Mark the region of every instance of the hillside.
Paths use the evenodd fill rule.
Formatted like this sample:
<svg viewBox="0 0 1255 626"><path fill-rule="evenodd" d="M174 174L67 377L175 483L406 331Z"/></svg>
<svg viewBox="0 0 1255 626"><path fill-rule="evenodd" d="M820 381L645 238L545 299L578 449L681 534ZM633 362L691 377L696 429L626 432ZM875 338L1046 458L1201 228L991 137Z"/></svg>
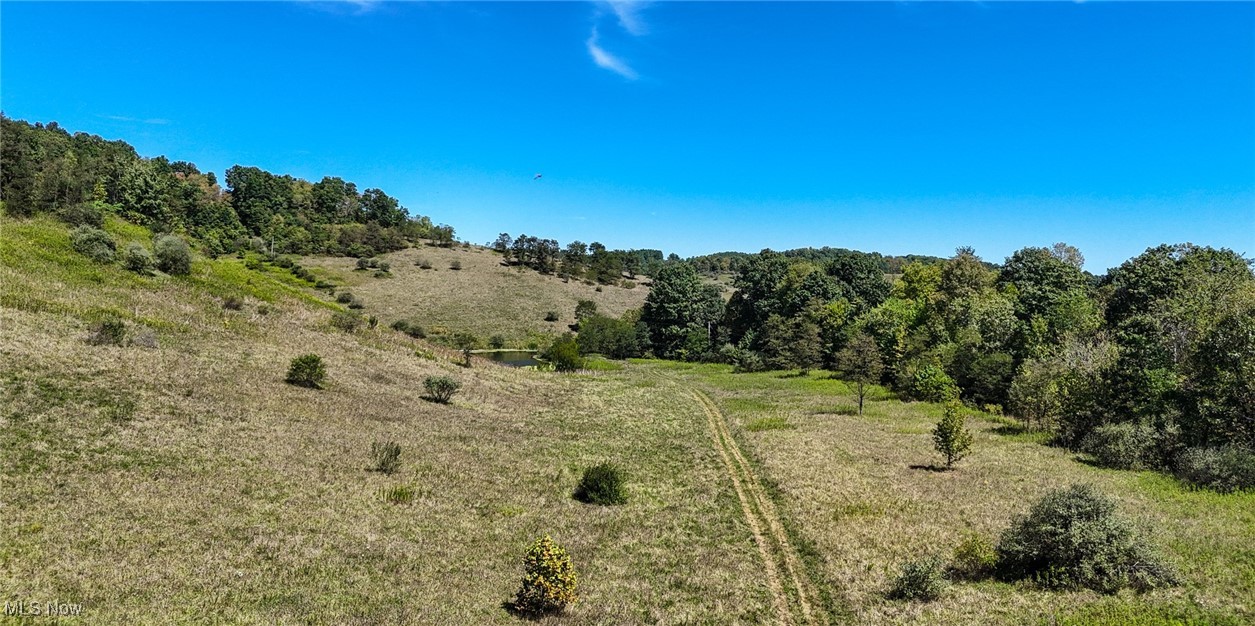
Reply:
<svg viewBox="0 0 1255 626"><path fill-rule="evenodd" d="M615 285L597 286L573 279L568 281L523 267L503 265L501 255L482 247L456 247L417 246L377 257L391 265L388 278L375 278L375 271L356 271L356 259L348 257L305 257L300 262L362 300L367 314L377 316L384 327L401 318L420 324L430 335L471 332L483 343L494 335L503 335L509 347L534 347L548 343L544 338L569 331L568 326L575 322L574 311L578 300L592 300L602 314L617 317L630 309L642 307L649 288L638 283L631 289ZM558 313L558 321L545 321L550 311ZM423 270L417 263L426 261L432 266ZM462 269L450 269L456 261Z"/></svg>

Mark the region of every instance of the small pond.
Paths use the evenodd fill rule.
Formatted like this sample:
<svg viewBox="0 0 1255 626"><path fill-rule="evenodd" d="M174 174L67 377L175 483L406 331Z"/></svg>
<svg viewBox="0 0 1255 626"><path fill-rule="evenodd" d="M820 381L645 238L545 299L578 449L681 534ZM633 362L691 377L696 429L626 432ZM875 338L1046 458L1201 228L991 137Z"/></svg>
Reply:
<svg viewBox="0 0 1255 626"><path fill-rule="evenodd" d="M495 350L491 351L476 351L474 355L484 358L499 362L505 365L513 367L518 367L533 366L538 364L534 351L518 350Z"/></svg>

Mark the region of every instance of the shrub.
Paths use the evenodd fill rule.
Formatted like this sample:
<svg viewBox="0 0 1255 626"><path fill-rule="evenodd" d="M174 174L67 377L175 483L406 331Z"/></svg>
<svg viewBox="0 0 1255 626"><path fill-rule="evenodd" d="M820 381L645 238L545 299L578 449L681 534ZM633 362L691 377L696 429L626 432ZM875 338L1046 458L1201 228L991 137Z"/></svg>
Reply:
<svg viewBox="0 0 1255 626"><path fill-rule="evenodd" d="M575 308L575 316L577 324L587 318L597 314L597 303L591 300L579 300Z"/></svg>
<svg viewBox="0 0 1255 626"><path fill-rule="evenodd" d="M1157 441L1155 431L1151 426L1127 422L1116 424L1104 424L1093 429L1082 442L1081 449L1093 456L1101 466L1117 469L1130 469L1135 470L1146 469L1155 465L1156 449Z"/></svg>
<svg viewBox="0 0 1255 626"><path fill-rule="evenodd" d="M390 271L390 263L385 261L378 262L378 270L385 273Z"/></svg>
<svg viewBox="0 0 1255 626"><path fill-rule="evenodd" d="M360 326L363 320L361 316L357 314L342 311L338 311L333 314L330 322L333 328L351 333L356 331Z"/></svg>
<svg viewBox="0 0 1255 626"><path fill-rule="evenodd" d="M291 362L285 381L294 385L317 389L321 388L326 376L325 367L320 357L315 354L307 354L294 358Z"/></svg>
<svg viewBox="0 0 1255 626"><path fill-rule="evenodd" d="M373 275L374 278L388 278L392 276L388 272L381 270L376 270Z"/></svg>
<svg viewBox="0 0 1255 626"><path fill-rule="evenodd" d="M126 249L122 257L122 261L125 268L136 273L145 274L149 273L155 266L155 261L151 253L141 244L137 242L132 242Z"/></svg>
<svg viewBox="0 0 1255 626"><path fill-rule="evenodd" d="M373 442L370 449L370 454L372 461L371 470L380 472L386 474L393 474L398 468L400 463L399 459L401 452L401 446L395 442Z"/></svg>
<svg viewBox="0 0 1255 626"><path fill-rule="evenodd" d="M296 263L292 258L284 256L279 256L273 261L276 266L286 269L293 269L297 267Z"/></svg>
<svg viewBox="0 0 1255 626"><path fill-rule="evenodd" d="M244 301L239 296L229 296L224 299L223 304L223 309L238 311L243 308Z"/></svg>
<svg viewBox="0 0 1255 626"><path fill-rule="evenodd" d="M124 344L126 332L125 324L122 320L111 318L100 321L91 327L87 340L90 345L112 345L119 346Z"/></svg>
<svg viewBox="0 0 1255 626"><path fill-rule="evenodd" d="M1194 486L1225 492L1255 489L1255 452L1235 445L1231 445L1219 448L1190 448L1178 455L1175 474L1178 478Z"/></svg>
<svg viewBox="0 0 1255 626"><path fill-rule="evenodd" d="M168 274L175 275L185 275L190 273L192 257L188 244L181 239L173 235L164 235L157 238L154 244L154 254L158 269Z"/></svg>
<svg viewBox="0 0 1255 626"><path fill-rule="evenodd" d="M506 341L502 335L497 334L490 337L488 344L490 348L495 349L501 349L505 347Z"/></svg>
<svg viewBox="0 0 1255 626"><path fill-rule="evenodd" d="M348 304L354 301L354 295L350 292L341 292L336 295L335 299L337 303Z"/></svg>
<svg viewBox="0 0 1255 626"><path fill-rule="evenodd" d="M573 494L576 499L589 504L608 505L618 505L627 503L627 496L625 487L626 475L620 468L608 461L585 469L582 477Z"/></svg>
<svg viewBox="0 0 1255 626"><path fill-rule="evenodd" d="M73 249L99 263L109 263L113 261L116 249L116 245L111 236L103 230L87 225L82 225L71 231L71 240Z"/></svg>
<svg viewBox="0 0 1255 626"><path fill-rule="evenodd" d="M548 322L555 322L559 320L559 314L555 311L550 311L545 314L544 320Z"/></svg>
<svg viewBox="0 0 1255 626"><path fill-rule="evenodd" d="M416 264L422 269L427 270L432 269L433 266L431 260L423 258L417 261Z"/></svg>
<svg viewBox="0 0 1255 626"><path fill-rule="evenodd" d="M997 553L993 544L988 538L982 535L972 533L965 536L961 543L955 549L951 566L951 573L957 578L972 580L978 580L984 578L993 572L997 562Z"/></svg>
<svg viewBox="0 0 1255 626"><path fill-rule="evenodd" d="M559 612L577 600L576 590L577 580L569 553L547 535L533 542L523 558L525 574L516 596L513 607L521 614L535 616Z"/></svg>
<svg viewBox="0 0 1255 626"><path fill-rule="evenodd" d="M448 403L452 397L461 387L461 383L448 376L428 376L424 381L424 387L430 400L441 403Z"/></svg>
<svg viewBox="0 0 1255 626"><path fill-rule="evenodd" d="M455 260L450 263L450 270L462 270L462 264L459 260Z"/></svg>
<svg viewBox="0 0 1255 626"><path fill-rule="evenodd" d="M934 448L946 458L946 468L952 467L953 463L965 457L973 441L973 436L965 427L966 418L959 403L951 403L946 406L944 416L936 425L933 431Z"/></svg>
<svg viewBox="0 0 1255 626"><path fill-rule="evenodd" d="M373 329L377 328L378 322L378 317L373 315L368 318L367 322L369 328L373 330Z"/></svg>
<svg viewBox="0 0 1255 626"><path fill-rule="evenodd" d="M356 262L355 270L367 270L370 266L370 261L365 258L359 258Z"/></svg>
<svg viewBox="0 0 1255 626"><path fill-rule="evenodd" d="M997 546L997 572L1002 578L1010 580L1032 579L1049 588L1087 588L1104 593L1113 593L1126 586L1144 590L1176 583L1176 576L1131 522L1117 513L1115 501L1087 485L1073 485L1047 494L1033 505L1026 516L1018 519L1003 533Z"/></svg>
<svg viewBox="0 0 1255 626"><path fill-rule="evenodd" d="M923 559L905 563L887 595L890 599L901 600L930 602L940 598L946 587L946 583L941 559L935 556L931 556Z"/></svg>
<svg viewBox="0 0 1255 626"><path fill-rule="evenodd" d="M937 364L926 364L917 368L911 378L909 391L912 396L920 400L935 402L949 402L959 398L959 390L952 378Z"/></svg>
<svg viewBox="0 0 1255 626"><path fill-rule="evenodd" d="M584 360L580 355L577 342L573 335L568 333L556 339L540 356L542 359L551 363L556 371L563 372L576 371L584 366Z"/></svg>
<svg viewBox="0 0 1255 626"><path fill-rule="evenodd" d="M348 304L348 309L358 310L363 309L365 305L361 300L354 297Z"/></svg>
<svg viewBox="0 0 1255 626"><path fill-rule="evenodd" d="M410 322L403 319L394 322L391 326L393 329L407 334L412 337L421 339L427 337L422 326Z"/></svg>
<svg viewBox="0 0 1255 626"><path fill-rule="evenodd" d="M73 226L80 226L85 225L100 228L104 222L104 211L102 207L93 202L85 202L64 207L57 211L58 218Z"/></svg>

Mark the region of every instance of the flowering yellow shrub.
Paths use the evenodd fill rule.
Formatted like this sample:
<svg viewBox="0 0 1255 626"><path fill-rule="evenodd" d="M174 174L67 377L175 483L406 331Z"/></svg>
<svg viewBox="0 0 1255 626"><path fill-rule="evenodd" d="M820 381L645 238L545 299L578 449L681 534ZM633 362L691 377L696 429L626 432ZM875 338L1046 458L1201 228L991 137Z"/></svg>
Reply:
<svg viewBox="0 0 1255 626"><path fill-rule="evenodd" d="M525 575L515 601L515 607L520 613L537 615L562 611L567 605L576 602L576 575L568 552L547 535L535 541L524 556Z"/></svg>

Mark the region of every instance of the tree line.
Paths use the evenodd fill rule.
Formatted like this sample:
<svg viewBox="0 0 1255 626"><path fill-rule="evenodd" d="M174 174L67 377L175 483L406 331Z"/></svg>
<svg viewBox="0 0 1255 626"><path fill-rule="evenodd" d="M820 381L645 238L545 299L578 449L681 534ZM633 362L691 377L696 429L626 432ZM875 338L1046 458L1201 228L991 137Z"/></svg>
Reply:
<svg viewBox="0 0 1255 626"><path fill-rule="evenodd" d="M640 274L653 276L665 262L662 251L653 249L627 250L610 250L597 241L587 245L581 241L573 241L563 248L555 239L545 239L524 234L514 237L507 233L502 233L487 245L503 255L506 264L528 267L544 274L555 274L565 279L575 278L593 281L603 284L619 283L623 278L634 279ZM671 261L678 261L679 257L673 254Z"/></svg>
<svg viewBox="0 0 1255 626"><path fill-rule="evenodd" d="M1078 450L1090 445L1136 448L1111 463L1131 467L1170 467L1186 448L1255 448L1255 279L1251 262L1232 250L1185 244L1155 246L1099 277L1082 271L1083 255L1072 246L1025 247L994 267L965 247L948 260L910 261L891 283L875 256L836 250L820 260L765 250L740 261L733 283L736 290L725 306L689 262L662 267L639 317L649 337L637 347L663 358L729 362L743 370L827 368L887 386L909 398L961 402L998 414L1005 409L1022 419L1025 428L1050 430L1056 442ZM1255 480L1255 457L1247 455L1245 470Z"/></svg>
<svg viewBox="0 0 1255 626"><path fill-rule="evenodd" d="M854 255L866 256L878 265L883 273L891 275L901 274L905 266L913 262L932 263L945 260L939 257L911 254L898 256L881 254L876 252L862 252L825 246L820 248L801 248L779 252L787 259L804 260L822 264L843 256ZM699 273L710 275L737 273L747 264L754 255L750 253L728 251L693 257L688 260Z"/></svg>
<svg viewBox="0 0 1255 626"><path fill-rule="evenodd" d="M365 257L405 247L407 240L430 239L447 246L455 241L452 226L433 224L428 216L412 216L397 200L378 188L359 191L354 183L330 175L314 183L287 175L274 174L259 168L237 165L227 170L221 184L214 172L202 172L192 163L161 158L141 158L130 144L80 132L71 134L54 122L32 124L0 115L0 133L5 137L0 152L0 192L10 215L24 216L51 211L75 221L108 212L159 231L187 234L199 240L210 255L232 252L250 245L293 254L327 253Z"/></svg>

